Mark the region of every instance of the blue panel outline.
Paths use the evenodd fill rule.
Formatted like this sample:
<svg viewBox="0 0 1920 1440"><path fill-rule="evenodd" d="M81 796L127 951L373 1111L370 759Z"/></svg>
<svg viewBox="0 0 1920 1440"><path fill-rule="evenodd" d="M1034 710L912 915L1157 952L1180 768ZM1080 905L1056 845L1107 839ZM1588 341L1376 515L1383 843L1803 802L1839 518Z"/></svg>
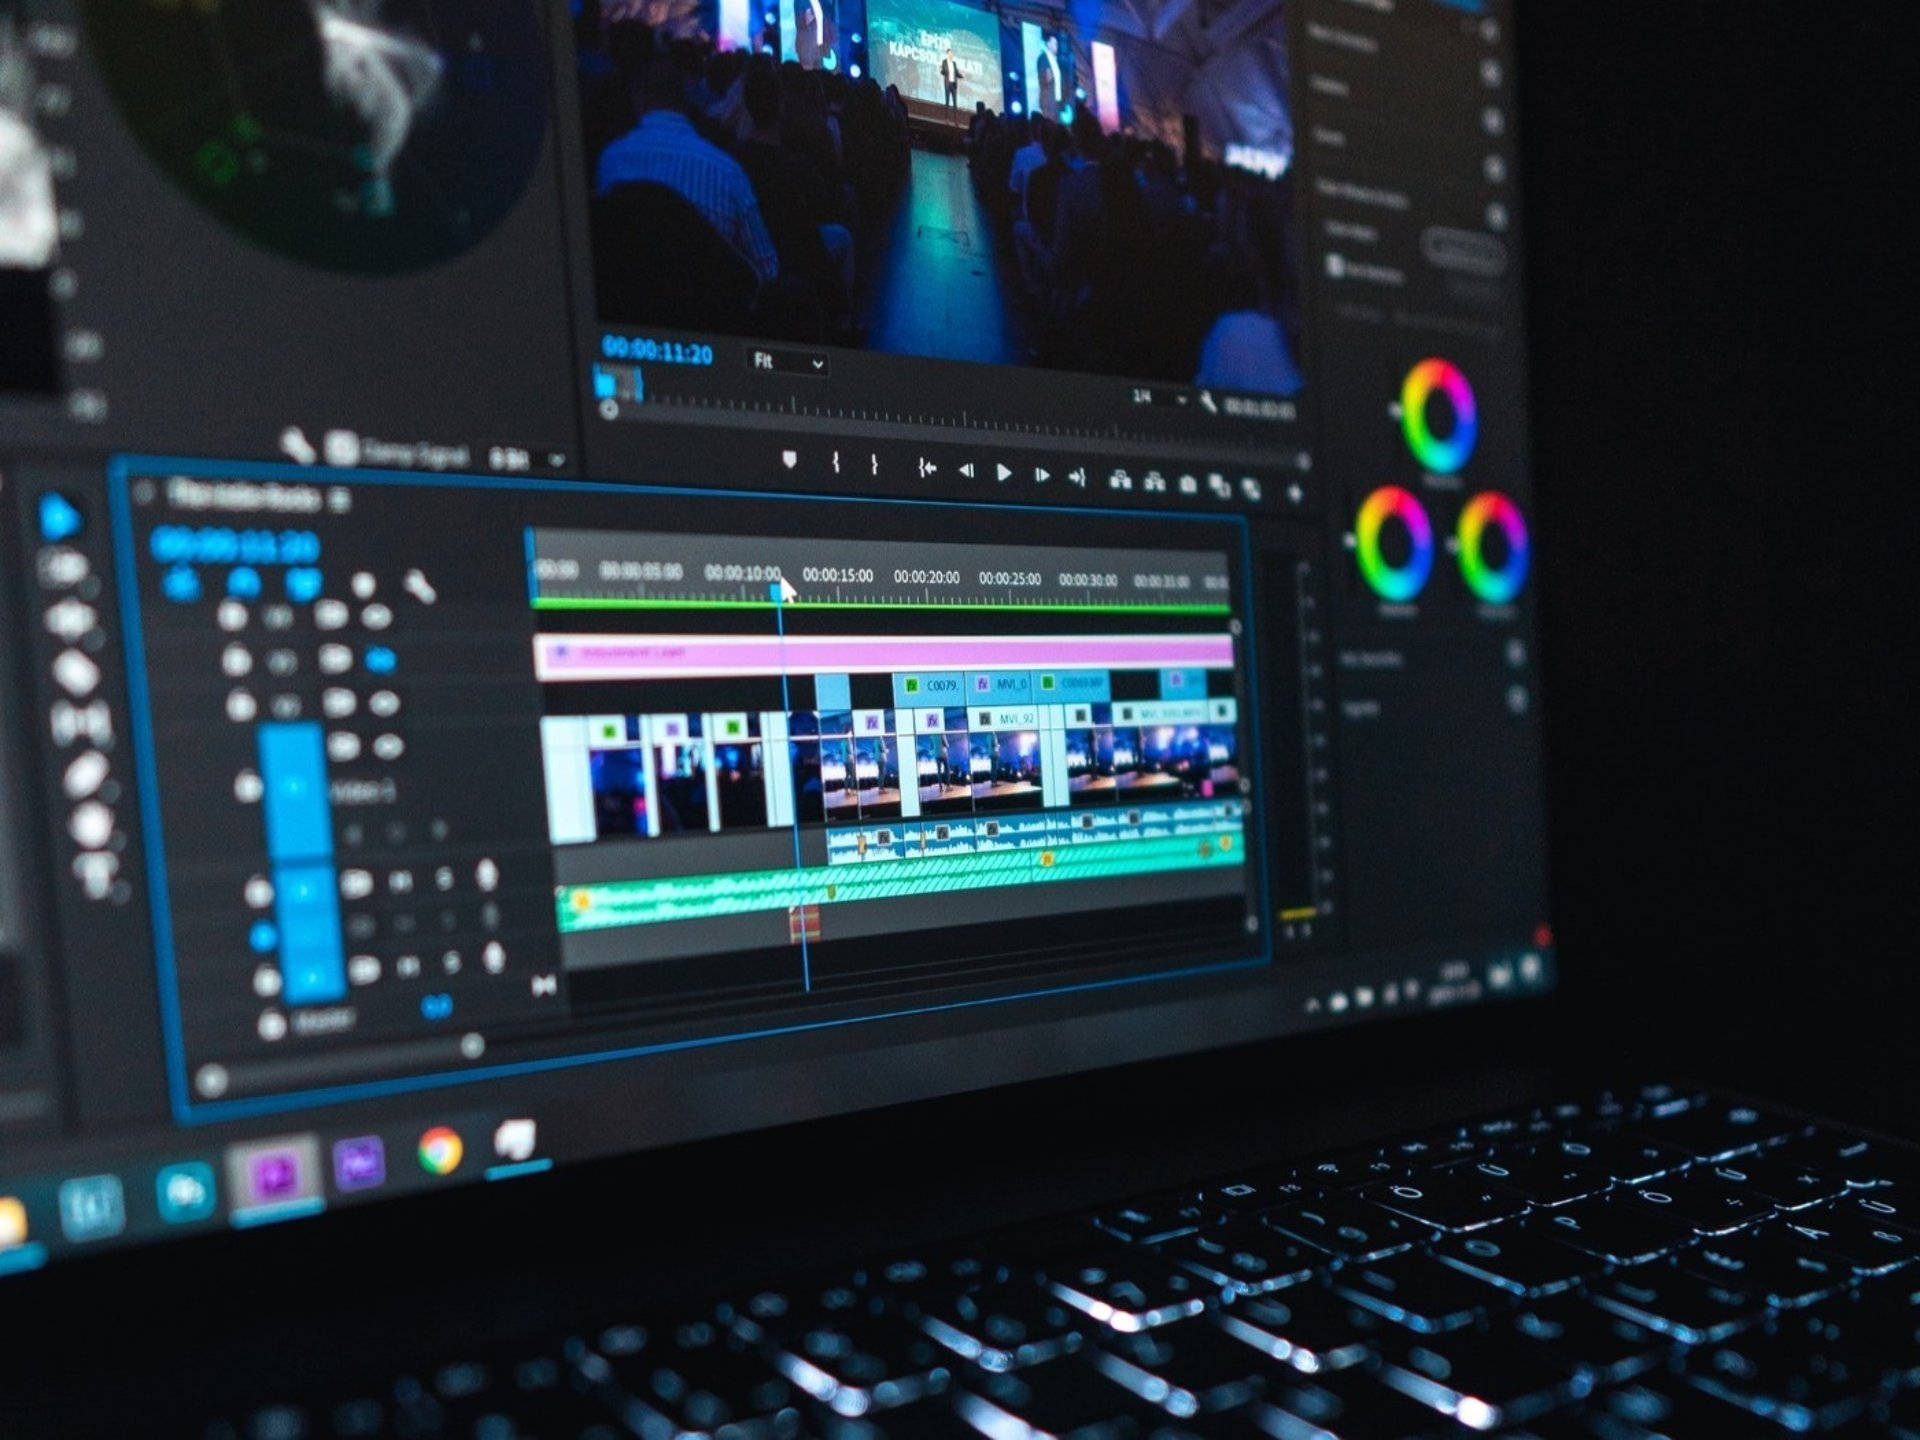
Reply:
<svg viewBox="0 0 1920 1440"><path fill-rule="evenodd" d="M409 1077L335 1085L251 1099L194 1104L188 1082L145 650L134 545L130 483L134 474L188 473L212 479L252 479L319 485L372 486L773 501L1005 513L1024 512L1064 518L1074 513L1057 506L767 492L600 481L428 474L128 453L111 456L106 468L112 533L139 798L170 1104L176 1124L194 1126L704 1048L1020 1002L1263 969L1274 964L1265 806L1251 804L1260 857L1253 871L1259 898L1259 952L1242 959L1018 992L676 1041L664 1041ZM1245 670L1255 797L1265 765L1259 703L1257 608L1250 521L1243 513L1217 515L1132 509L1100 509L1096 516L1239 529L1241 632L1235 635Z"/></svg>

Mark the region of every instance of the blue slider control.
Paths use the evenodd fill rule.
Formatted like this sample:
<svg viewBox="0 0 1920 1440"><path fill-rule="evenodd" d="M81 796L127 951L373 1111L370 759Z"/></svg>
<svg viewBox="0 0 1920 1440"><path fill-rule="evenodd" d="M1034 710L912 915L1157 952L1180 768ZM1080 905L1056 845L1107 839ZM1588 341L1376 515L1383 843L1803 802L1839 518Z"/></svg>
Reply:
<svg viewBox="0 0 1920 1440"><path fill-rule="evenodd" d="M38 510L39 528L42 542L48 544L60 543L78 534L84 527L84 520L79 510L64 496L56 492L48 492L40 498Z"/></svg>
<svg viewBox="0 0 1920 1440"><path fill-rule="evenodd" d="M294 1006L338 1002L347 992L337 874L333 861L332 822L322 726L311 721L262 724L257 735L267 846L275 893L283 1001Z"/></svg>

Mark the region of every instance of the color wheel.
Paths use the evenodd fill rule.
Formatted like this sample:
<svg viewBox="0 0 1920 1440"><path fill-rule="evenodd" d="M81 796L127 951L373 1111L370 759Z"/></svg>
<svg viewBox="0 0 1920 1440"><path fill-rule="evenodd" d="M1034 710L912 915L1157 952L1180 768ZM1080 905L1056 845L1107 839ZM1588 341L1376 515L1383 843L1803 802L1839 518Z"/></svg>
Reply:
<svg viewBox="0 0 1920 1440"><path fill-rule="evenodd" d="M1494 492L1484 492L1473 497L1463 509L1456 532L1461 573L1471 592L1488 604L1507 604L1518 595L1526 580L1530 563L1530 539L1524 518L1515 504L1505 496ZM1499 529L1505 541L1506 557L1498 567L1488 564L1484 543L1490 527Z"/></svg>
<svg viewBox="0 0 1920 1440"><path fill-rule="evenodd" d="M1464 374L1451 362L1429 357L1412 368L1403 382L1400 402L1402 430L1410 451L1425 470L1440 474L1454 474L1466 464L1476 447L1478 430L1477 407L1474 393ZM1436 393L1444 396L1454 415L1450 433L1443 438L1433 432L1429 404Z"/></svg>
<svg viewBox="0 0 1920 1440"><path fill-rule="evenodd" d="M1433 529L1426 510L1412 493L1398 486L1385 486L1369 495L1358 512L1355 528L1357 556L1361 574L1370 588L1384 600L1397 603L1410 601L1420 593L1430 576L1434 557ZM1406 528L1411 548L1405 561L1397 565L1390 562L1382 548L1383 527L1396 520Z"/></svg>

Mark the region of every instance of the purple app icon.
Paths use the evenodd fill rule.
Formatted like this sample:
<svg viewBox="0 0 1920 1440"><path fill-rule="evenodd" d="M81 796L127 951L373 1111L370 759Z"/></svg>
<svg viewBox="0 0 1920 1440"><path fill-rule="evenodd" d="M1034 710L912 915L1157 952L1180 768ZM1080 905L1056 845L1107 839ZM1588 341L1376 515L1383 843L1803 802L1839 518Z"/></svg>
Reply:
<svg viewBox="0 0 1920 1440"><path fill-rule="evenodd" d="M344 1192L375 1188L383 1184L386 1178L384 1146L380 1136L368 1136L339 1141L332 1147L336 1188Z"/></svg>
<svg viewBox="0 0 1920 1440"><path fill-rule="evenodd" d="M255 1205L266 1205L297 1196L302 1189L298 1156L289 1149L276 1149L263 1152L251 1158L249 1174L249 1193Z"/></svg>

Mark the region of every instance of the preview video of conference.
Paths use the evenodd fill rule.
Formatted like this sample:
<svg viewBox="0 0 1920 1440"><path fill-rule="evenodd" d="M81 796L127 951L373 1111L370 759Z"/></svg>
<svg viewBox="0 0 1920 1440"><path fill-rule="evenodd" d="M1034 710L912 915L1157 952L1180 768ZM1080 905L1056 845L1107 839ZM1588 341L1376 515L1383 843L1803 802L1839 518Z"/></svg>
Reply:
<svg viewBox="0 0 1920 1440"><path fill-rule="evenodd" d="M598 310L601 321L1012 367L1035 367L1291 398L1303 389L1287 44L1280 0L1215 16L1195 8L1148 32L1134 10L1116 3L1028 9L955 0L709 0L665 23L656 7L588 0L575 13Z"/></svg>

